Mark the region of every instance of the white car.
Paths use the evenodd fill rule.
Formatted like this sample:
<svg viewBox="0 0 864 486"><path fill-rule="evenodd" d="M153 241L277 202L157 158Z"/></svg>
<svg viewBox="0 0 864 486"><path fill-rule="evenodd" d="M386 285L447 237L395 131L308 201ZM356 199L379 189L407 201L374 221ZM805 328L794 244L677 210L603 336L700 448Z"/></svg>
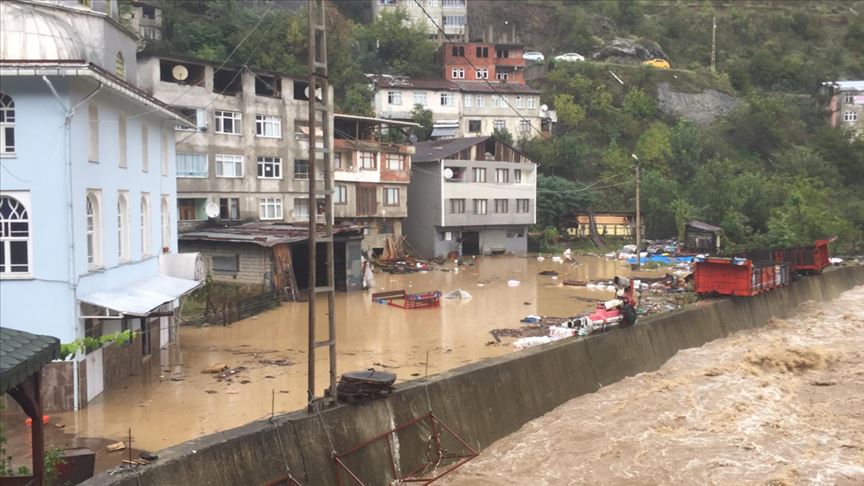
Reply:
<svg viewBox="0 0 864 486"><path fill-rule="evenodd" d="M568 62L575 62L584 61L585 57L577 53L566 53L554 57L555 61Z"/></svg>
<svg viewBox="0 0 864 486"><path fill-rule="evenodd" d="M533 51L528 51L523 54L523 59L527 61L538 62L543 62L545 58L541 52Z"/></svg>

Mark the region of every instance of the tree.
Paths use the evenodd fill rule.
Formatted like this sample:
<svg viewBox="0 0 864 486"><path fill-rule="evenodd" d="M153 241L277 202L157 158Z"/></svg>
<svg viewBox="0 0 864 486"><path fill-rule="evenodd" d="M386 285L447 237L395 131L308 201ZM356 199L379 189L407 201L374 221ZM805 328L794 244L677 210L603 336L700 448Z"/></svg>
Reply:
<svg viewBox="0 0 864 486"><path fill-rule="evenodd" d="M434 58L436 47L429 39L424 27L407 23L408 16L404 9L400 8L393 11L383 11L370 25L357 27L356 60L363 72L368 73L413 76L432 76L440 71Z"/></svg>
<svg viewBox="0 0 864 486"><path fill-rule="evenodd" d="M343 113L361 116L375 116L374 110L372 105L372 101L374 94L370 88L365 84L352 84L346 91L345 95L338 104L339 111Z"/></svg>
<svg viewBox="0 0 864 486"><path fill-rule="evenodd" d="M680 120L672 129L669 134L669 138L670 150L668 158L669 167L676 179L680 181L685 181L690 179L695 173L698 168L702 154L702 149L701 134L698 127L691 123L685 120Z"/></svg>
<svg viewBox="0 0 864 486"><path fill-rule="evenodd" d="M492 136L496 138L500 141L508 145L513 146L514 144L514 139L512 135L506 127L502 128L493 128Z"/></svg>
<svg viewBox="0 0 864 486"><path fill-rule="evenodd" d="M623 100L622 106L624 111L637 118L641 119L650 118L655 114L656 108L653 97L648 96L642 89L637 87L629 90Z"/></svg>
<svg viewBox="0 0 864 486"><path fill-rule="evenodd" d="M414 106L412 113L412 121L420 125L420 127L414 129L414 132L417 137L418 141L425 141L429 139L434 128L433 115L432 111L423 107L422 105L418 104Z"/></svg>
<svg viewBox="0 0 864 486"><path fill-rule="evenodd" d="M663 122L654 122L649 127L639 138L635 149L635 153L639 158L640 164L645 167L655 168L665 173L668 173L668 167L667 158L671 155L670 130Z"/></svg>
<svg viewBox="0 0 864 486"><path fill-rule="evenodd" d="M538 175L537 186L537 226L541 228L553 227L561 228L572 218L574 211L583 210L590 206L593 198L592 192L581 187L569 180L559 177Z"/></svg>

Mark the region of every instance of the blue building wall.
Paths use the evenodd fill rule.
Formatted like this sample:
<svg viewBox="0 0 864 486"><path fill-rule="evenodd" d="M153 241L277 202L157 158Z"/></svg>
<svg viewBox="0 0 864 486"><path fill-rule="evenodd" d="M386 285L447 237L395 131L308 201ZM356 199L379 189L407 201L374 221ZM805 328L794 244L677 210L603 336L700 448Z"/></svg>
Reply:
<svg viewBox="0 0 864 486"><path fill-rule="evenodd" d="M173 123L161 113L105 86L89 101L77 107L67 132L65 125L65 111L41 77L3 77L2 91L13 98L15 105L16 155L1 159L0 191L28 191L30 221L30 279L0 279L0 325L55 337L66 343L84 335L84 330L77 318L77 298L98 291L112 289L158 273L158 256L162 251L161 199L167 196L170 221L170 236L166 245L176 253L176 193ZM86 237L86 199L88 190L101 190L101 269L88 268ZM49 77L66 108L77 105L98 86L94 79L82 77ZM121 263L118 252L117 199L120 190L128 192L129 260ZM150 255L142 255L140 199L143 193L150 193ZM99 116L99 162L89 162L90 121L89 102L97 105ZM119 116L121 112L127 115L127 168L119 168ZM148 171L142 171L141 124L148 126ZM71 229L68 209L70 188L66 163L71 159L72 173L71 196ZM167 170L163 176L163 142L167 159Z"/></svg>

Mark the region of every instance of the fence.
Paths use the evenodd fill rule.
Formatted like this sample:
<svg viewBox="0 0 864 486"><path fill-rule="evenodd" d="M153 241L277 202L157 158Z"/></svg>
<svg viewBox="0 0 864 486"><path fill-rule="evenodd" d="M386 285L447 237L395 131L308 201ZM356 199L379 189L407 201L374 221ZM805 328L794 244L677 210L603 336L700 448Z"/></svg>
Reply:
<svg viewBox="0 0 864 486"><path fill-rule="evenodd" d="M278 306L281 299L278 293L272 292L268 292L232 301L221 302L221 309L218 303L213 308L208 320L213 324L219 323L226 325L252 316Z"/></svg>

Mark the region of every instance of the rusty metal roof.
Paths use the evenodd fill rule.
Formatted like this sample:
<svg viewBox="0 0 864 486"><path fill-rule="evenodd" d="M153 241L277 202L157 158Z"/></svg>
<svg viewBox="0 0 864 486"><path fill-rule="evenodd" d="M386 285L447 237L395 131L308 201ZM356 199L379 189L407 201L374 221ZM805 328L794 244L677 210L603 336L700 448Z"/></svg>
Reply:
<svg viewBox="0 0 864 486"><path fill-rule="evenodd" d="M204 228L192 231L180 233L178 238L183 241L214 241L240 243L250 243L265 247L272 247L276 245L308 240L308 226L304 223L258 223L254 222L230 226ZM364 227L359 225L334 225L334 238L342 237L346 239L356 235L361 237ZM324 238L324 224L318 224L316 234L320 238Z"/></svg>

